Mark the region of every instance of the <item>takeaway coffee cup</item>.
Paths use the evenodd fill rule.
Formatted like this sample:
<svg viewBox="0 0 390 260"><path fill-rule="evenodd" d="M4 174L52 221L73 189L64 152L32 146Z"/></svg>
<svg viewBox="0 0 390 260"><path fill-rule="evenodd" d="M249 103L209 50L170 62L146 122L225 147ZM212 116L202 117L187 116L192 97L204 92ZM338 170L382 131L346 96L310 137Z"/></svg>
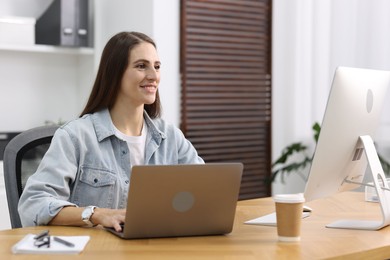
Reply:
<svg viewBox="0 0 390 260"><path fill-rule="evenodd" d="M300 241L300 235L302 216L303 208L303 204L305 200L302 192L297 194L283 194L275 195L274 198L276 211L277 225L277 229L279 241L288 242Z"/></svg>

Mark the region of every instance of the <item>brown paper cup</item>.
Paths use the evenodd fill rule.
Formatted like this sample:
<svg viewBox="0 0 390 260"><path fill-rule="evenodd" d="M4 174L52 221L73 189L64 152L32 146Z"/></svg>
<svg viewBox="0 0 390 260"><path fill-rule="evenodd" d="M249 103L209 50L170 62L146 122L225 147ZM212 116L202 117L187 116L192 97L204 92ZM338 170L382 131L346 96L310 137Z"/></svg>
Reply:
<svg viewBox="0 0 390 260"><path fill-rule="evenodd" d="M297 194L285 194L275 195L274 198L276 211L277 223L277 229L279 241L288 242L300 241L300 234L303 208L304 198L302 193Z"/></svg>

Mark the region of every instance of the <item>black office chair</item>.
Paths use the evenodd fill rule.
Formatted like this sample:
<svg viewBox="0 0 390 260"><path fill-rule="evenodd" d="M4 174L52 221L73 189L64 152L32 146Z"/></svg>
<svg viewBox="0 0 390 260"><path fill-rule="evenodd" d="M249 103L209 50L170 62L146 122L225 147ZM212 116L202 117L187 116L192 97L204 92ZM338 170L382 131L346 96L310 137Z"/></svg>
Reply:
<svg viewBox="0 0 390 260"><path fill-rule="evenodd" d="M59 125L49 125L45 126L42 126L30 129L21 133L13 138L7 145L4 151L3 165L4 167L4 178L8 205L12 229L22 227L18 211L18 202L24 188L27 180L36 170L43 156L46 152L50 145L54 132L58 129Z"/></svg>

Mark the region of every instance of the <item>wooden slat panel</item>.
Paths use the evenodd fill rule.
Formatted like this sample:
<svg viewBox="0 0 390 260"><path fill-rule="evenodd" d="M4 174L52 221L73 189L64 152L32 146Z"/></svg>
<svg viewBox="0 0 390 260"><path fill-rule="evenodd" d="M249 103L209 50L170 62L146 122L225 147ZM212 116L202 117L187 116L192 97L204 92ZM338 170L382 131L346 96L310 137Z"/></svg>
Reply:
<svg viewBox="0 0 390 260"><path fill-rule="evenodd" d="M254 68L258 69L258 72L261 73L268 68L265 64L259 64L252 62L249 63L247 62L236 61L232 62L209 60L199 60L196 59L192 60L186 60L184 64L187 66L202 67L211 67L218 66L224 68L224 67L237 68ZM264 62L268 61L268 59L259 59Z"/></svg>
<svg viewBox="0 0 390 260"><path fill-rule="evenodd" d="M187 45L190 48L201 48L199 47L208 48L224 48L232 50L232 51L237 50L246 50L263 51L267 51L268 45L258 44L239 43L233 42L218 42L210 43L212 42L195 41L194 39L190 39L193 41Z"/></svg>
<svg viewBox="0 0 390 260"><path fill-rule="evenodd" d="M182 129L187 138L192 142L202 157L206 162L239 161L244 164L244 174L241 187L240 199L270 196L270 187L264 181L270 175L271 131L271 0L182 0L181 43L182 103Z"/></svg>
<svg viewBox="0 0 390 260"><path fill-rule="evenodd" d="M225 1L216 1L210 0L212 1L187 1L189 8L189 13L202 10L220 10L221 13L225 10L230 10L233 12L241 13L250 12L257 10L254 12L260 12L266 8L263 1L245 1L241 0L239 1L235 0Z"/></svg>
<svg viewBox="0 0 390 260"><path fill-rule="evenodd" d="M226 136L236 135L238 130L241 135L259 135L263 134L263 131L261 129L255 128L245 128L237 130L238 129L232 129L228 128L230 129L222 129L212 130L208 130L208 133L210 137L215 136L221 136L228 135ZM191 139L195 139L197 137L204 137L204 134L203 131L190 131L192 132L187 135L191 137ZM205 137L206 139L207 137L207 136Z"/></svg>
<svg viewBox="0 0 390 260"><path fill-rule="evenodd" d="M212 124L203 124L197 125L195 124L191 125L191 131L187 131L187 136L191 135L191 133L203 132L207 131L208 133L212 130L219 131L217 130L232 129L241 129L244 127L241 125L232 125L229 123L226 124L222 123L216 124L210 123ZM259 121L253 122L248 122L245 124L245 128L252 127L257 127L261 128L265 126L263 125L268 123L270 121L264 118L263 121L257 120ZM265 136L267 133L265 130L264 132ZM268 131L268 127L265 127L267 129Z"/></svg>

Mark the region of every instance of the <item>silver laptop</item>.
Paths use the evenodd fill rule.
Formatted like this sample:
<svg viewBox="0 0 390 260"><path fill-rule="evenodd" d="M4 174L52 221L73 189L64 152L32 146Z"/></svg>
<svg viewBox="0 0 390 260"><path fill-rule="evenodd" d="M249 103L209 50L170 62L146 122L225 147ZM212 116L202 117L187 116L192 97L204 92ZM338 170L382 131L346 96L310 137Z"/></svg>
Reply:
<svg viewBox="0 0 390 260"><path fill-rule="evenodd" d="M229 234L232 230L243 170L243 165L239 163L208 163L210 164L176 165L152 165L134 166L132 170L125 221L122 232L117 232L113 229L107 229L111 232L125 239L190 236L213 235Z"/></svg>

